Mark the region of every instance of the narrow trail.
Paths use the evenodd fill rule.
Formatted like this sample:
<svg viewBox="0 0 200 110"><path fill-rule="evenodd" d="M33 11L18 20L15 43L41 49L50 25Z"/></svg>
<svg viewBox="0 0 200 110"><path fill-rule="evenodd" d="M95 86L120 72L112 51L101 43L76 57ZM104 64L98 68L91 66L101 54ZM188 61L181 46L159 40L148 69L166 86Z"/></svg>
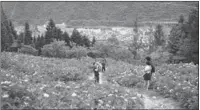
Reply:
<svg viewBox="0 0 200 110"><path fill-rule="evenodd" d="M148 90L148 91L144 89L135 88L131 88L125 87L128 91L133 92L137 92L137 95L142 98L142 99L144 102L144 106L145 108L143 109L184 109L180 107L180 103L179 103L171 98L165 98L163 97L158 93L152 90ZM116 84L119 86L121 86L117 84L117 83L115 84L110 83L106 80L104 79L106 78L102 78L105 80L102 81L102 85L104 84L115 85L116 87ZM90 79L88 80L93 80L92 78L94 77L92 76L87 77Z"/></svg>

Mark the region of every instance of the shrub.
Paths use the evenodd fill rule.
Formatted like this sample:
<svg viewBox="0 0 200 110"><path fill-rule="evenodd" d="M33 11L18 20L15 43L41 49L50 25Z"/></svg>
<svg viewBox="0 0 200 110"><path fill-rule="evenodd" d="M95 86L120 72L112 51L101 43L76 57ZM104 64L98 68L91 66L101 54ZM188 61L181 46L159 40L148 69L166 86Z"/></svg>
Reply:
<svg viewBox="0 0 200 110"><path fill-rule="evenodd" d="M120 47L115 46L108 44L101 44L99 45L95 45L95 48L94 49L100 52L99 53L99 54L104 57L105 57L105 56L113 59L118 60L129 62L130 62L130 61L133 57L132 53L128 50L126 49L124 49Z"/></svg>
<svg viewBox="0 0 200 110"><path fill-rule="evenodd" d="M50 44L42 46L44 47L40 50L42 50L42 55L49 57L53 57L64 58L66 57L66 50L70 48L65 46L65 42L63 41L55 41Z"/></svg>
<svg viewBox="0 0 200 110"><path fill-rule="evenodd" d="M92 58L101 58L105 56L103 53L97 50L95 50L88 52L87 55Z"/></svg>
<svg viewBox="0 0 200 110"><path fill-rule="evenodd" d="M38 51L33 47L29 45L23 45L19 50L19 52L26 54L37 55L38 55Z"/></svg>
<svg viewBox="0 0 200 110"><path fill-rule="evenodd" d="M118 83L122 86L128 87L132 87L137 86L138 83L141 83L140 78L136 77L138 76L133 75L131 76L127 76L123 78L122 77L119 81L118 79Z"/></svg>
<svg viewBox="0 0 200 110"><path fill-rule="evenodd" d="M83 47L74 47L71 49L66 50L66 58L75 58L80 59L82 57L86 57L87 55L87 49Z"/></svg>
<svg viewBox="0 0 200 110"><path fill-rule="evenodd" d="M76 58L81 59L79 58L87 56L87 49L83 47L76 47L70 48L66 46L65 47L65 42L63 41L55 41L50 44L46 45L43 46L42 51L42 55L46 56L47 57L51 57L66 58Z"/></svg>

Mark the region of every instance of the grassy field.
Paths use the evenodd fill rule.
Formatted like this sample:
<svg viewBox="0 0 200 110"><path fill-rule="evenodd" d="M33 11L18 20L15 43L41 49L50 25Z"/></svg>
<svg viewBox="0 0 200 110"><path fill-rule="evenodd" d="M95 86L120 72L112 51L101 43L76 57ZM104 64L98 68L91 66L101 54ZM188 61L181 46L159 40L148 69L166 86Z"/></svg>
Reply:
<svg viewBox="0 0 200 110"><path fill-rule="evenodd" d="M100 85L95 85L93 80L88 80L88 76L90 76L92 71L91 67L93 60L89 58L84 58L79 61L74 59L62 59L50 58L38 57L20 54L10 53L3 53L1 57L2 60L1 71L3 79L1 83L3 92L2 93L2 109L11 108L38 108L36 109L54 108L58 109L65 108L78 108L89 109L97 107L106 109L113 108L117 108L121 109L126 108L144 108L142 102L138 96L133 92L127 91L122 87L114 85L106 85L108 84Z"/></svg>
<svg viewBox="0 0 200 110"><path fill-rule="evenodd" d="M58 109L65 108L82 108L86 109L97 108L112 109L116 108L120 109L129 108L144 108L144 102L134 89L135 88L141 89L143 84L143 79L142 77L144 66L140 65L133 65L120 61L116 61L111 59L107 59L108 63L105 74L105 80L109 83L101 84L95 84L93 80L89 80L88 77L92 75L92 63L94 60L88 57L82 58L81 60L71 59L67 59L51 58L27 55L15 53L9 53L1 53L1 74L2 78L1 82L2 88L2 109L11 108L35 108L39 109L52 108ZM170 97L181 103L183 108L189 108L198 109L198 65L190 64L162 64L164 65L157 66L152 81L150 89L159 93L164 97Z"/></svg>

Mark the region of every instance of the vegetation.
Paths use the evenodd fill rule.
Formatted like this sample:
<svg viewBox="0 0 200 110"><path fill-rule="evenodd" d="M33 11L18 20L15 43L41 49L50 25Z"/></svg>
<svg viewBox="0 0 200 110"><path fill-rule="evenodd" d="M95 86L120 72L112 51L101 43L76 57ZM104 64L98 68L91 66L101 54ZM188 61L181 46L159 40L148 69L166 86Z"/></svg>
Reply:
<svg viewBox="0 0 200 110"><path fill-rule="evenodd" d="M181 15L180 17L179 24L178 24L174 27L172 29L170 33L169 44L169 53L170 51L173 55L177 55L186 57L188 62L194 61L192 62L196 63L200 63L198 61L199 52L198 50L199 32L197 31L199 28L199 26L197 25L199 17L197 13L198 13L198 5L196 9L195 7L194 11L193 9L189 16L188 21L184 21L184 19Z"/></svg>
<svg viewBox="0 0 200 110"><path fill-rule="evenodd" d="M112 109L116 108L121 109L125 109L144 108L143 102L140 97L138 97L134 91L128 92L125 88L114 85L107 84L103 85L94 84L93 81L87 79L87 76L90 75L91 69L87 67L91 66L93 61L89 58L80 59L81 61L73 59L61 59L40 57L34 56L30 56L22 54L10 53L2 53L1 58L1 65L1 71L3 79L1 83L2 87L2 100L1 109L12 109L16 108L21 109L48 109L52 108L59 109L70 109L74 108L91 109L97 108L106 109Z"/></svg>
<svg viewBox="0 0 200 110"><path fill-rule="evenodd" d="M60 28L56 27L55 23L52 18L49 21L46 30L45 35L32 36L28 22L25 23L24 32L17 35L12 23L5 14L3 8L1 11L1 50L2 52L0 56L1 60L1 68L2 82L1 80L2 90L1 99L2 104L1 109L48 109L52 108L59 109L77 108L82 109L92 109L96 108L105 109L125 109L144 108L144 101L137 95L135 90L130 88L142 88L144 84L142 76L144 68L144 63L143 59L147 56L151 57L156 67L156 71L153 75L152 80L149 88L165 97L169 97L181 103L181 107L188 109L198 109L198 97L199 93L198 88L198 62L199 52L198 48L199 38L199 15L198 6L195 7L189 15L188 19L183 18L186 16L181 15L178 21L178 24L172 28L168 39L164 34L162 25L157 25L155 31L152 30L149 32L154 33L150 40L151 45L145 45L139 38L139 28L138 19L134 20L133 37L131 44L126 48L122 47L121 43L114 34L105 43L96 42L95 35L91 42L86 35L82 35L77 29L74 29L71 36L66 32L62 32ZM102 85L93 83L93 80L89 80L88 77L92 75L92 69L91 68L95 58L106 59L106 63L105 80L108 82ZM12 53L10 48L14 41L23 45L17 51ZM174 60L179 60L179 64L172 64ZM126 17L120 18L120 20L125 20ZM87 2L84 7L88 6ZM94 12L91 16L95 15ZM77 16L72 16L72 18Z"/></svg>

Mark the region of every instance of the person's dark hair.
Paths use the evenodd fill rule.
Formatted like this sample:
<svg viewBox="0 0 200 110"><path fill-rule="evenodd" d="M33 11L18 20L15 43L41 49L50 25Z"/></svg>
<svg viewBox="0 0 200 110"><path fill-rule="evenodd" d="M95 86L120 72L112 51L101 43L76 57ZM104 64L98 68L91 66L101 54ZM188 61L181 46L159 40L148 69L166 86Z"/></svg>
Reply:
<svg viewBox="0 0 200 110"><path fill-rule="evenodd" d="M149 56L147 57L146 58L147 61L151 61L151 59Z"/></svg>
<svg viewBox="0 0 200 110"><path fill-rule="evenodd" d="M147 61L146 63L147 65L151 65L151 63Z"/></svg>

